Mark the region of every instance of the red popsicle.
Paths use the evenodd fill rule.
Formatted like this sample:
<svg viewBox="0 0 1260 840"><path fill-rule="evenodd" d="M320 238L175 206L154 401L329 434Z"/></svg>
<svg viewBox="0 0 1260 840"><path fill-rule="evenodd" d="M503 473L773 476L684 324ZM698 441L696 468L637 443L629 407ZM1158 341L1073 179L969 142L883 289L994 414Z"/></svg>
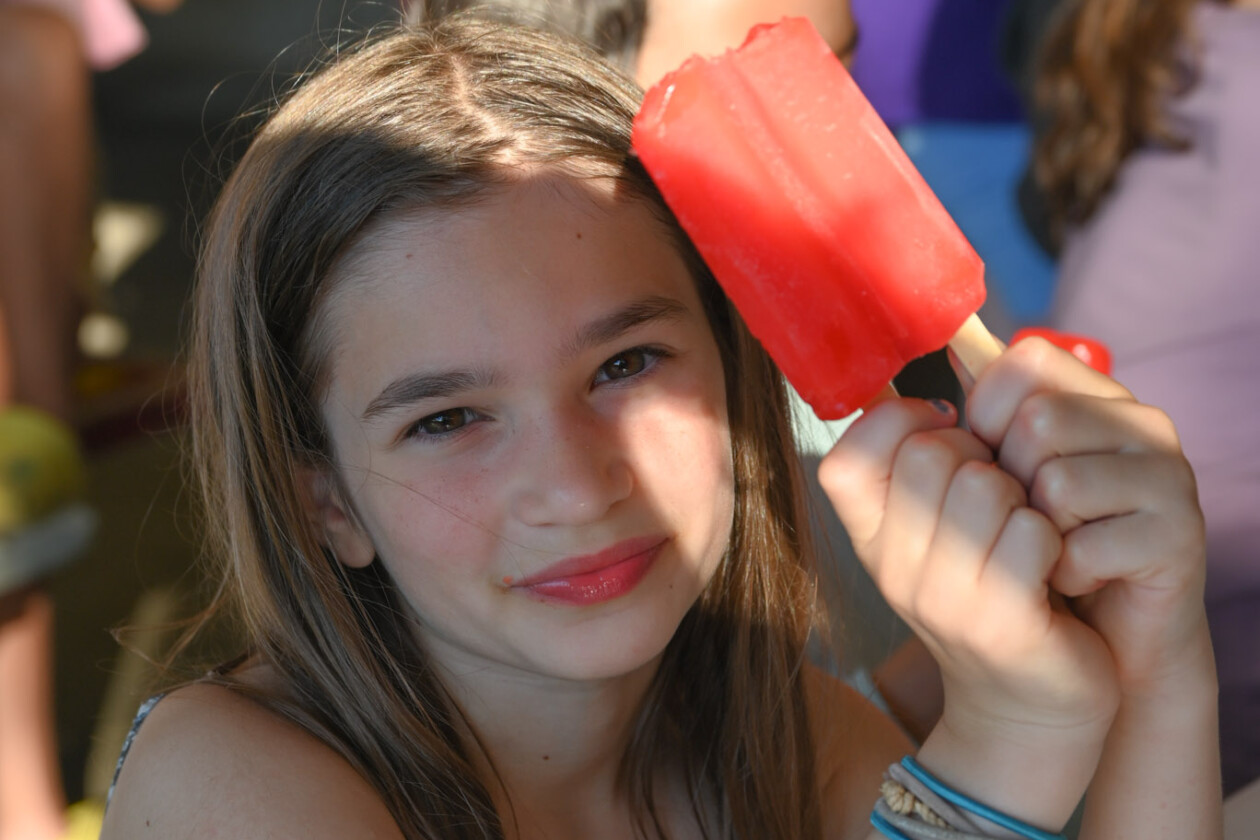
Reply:
<svg viewBox="0 0 1260 840"><path fill-rule="evenodd" d="M748 324L797 390L823 420L842 417L868 403L909 360L949 344L974 374L1001 349L972 315L984 300L983 264L828 45L806 19L788 18L773 26L756 26L741 47L709 60L693 57L648 91L634 126L633 145L667 202Z"/></svg>

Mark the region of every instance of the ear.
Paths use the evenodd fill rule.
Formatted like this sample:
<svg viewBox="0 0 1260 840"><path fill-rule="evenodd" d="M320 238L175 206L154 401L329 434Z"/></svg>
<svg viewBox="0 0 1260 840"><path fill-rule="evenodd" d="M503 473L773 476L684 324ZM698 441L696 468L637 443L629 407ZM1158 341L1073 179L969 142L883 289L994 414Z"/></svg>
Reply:
<svg viewBox="0 0 1260 840"><path fill-rule="evenodd" d="M370 538L350 512L336 481L326 471L313 467L299 467L299 483L303 503L310 521L322 536L322 542L332 551L339 563L352 568L365 568L375 559L376 553Z"/></svg>

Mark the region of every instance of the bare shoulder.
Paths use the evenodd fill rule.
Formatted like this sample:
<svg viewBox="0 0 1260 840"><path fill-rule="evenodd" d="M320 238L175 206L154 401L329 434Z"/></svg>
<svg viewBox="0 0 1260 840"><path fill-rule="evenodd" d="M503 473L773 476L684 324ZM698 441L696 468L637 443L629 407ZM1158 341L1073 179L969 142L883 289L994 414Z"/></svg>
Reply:
<svg viewBox="0 0 1260 840"><path fill-rule="evenodd" d="M850 686L818 669L809 667L806 674L811 720L817 745L817 762L824 820L824 838L863 838L869 835L869 814L878 796L883 772L889 765L915 749L913 745L896 724L872 702Z"/></svg>
<svg viewBox="0 0 1260 840"><path fill-rule="evenodd" d="M101 838L193 838L227 836L241 838L304 837L316 840L351 837L401 840L401 833L373 789L338 754L305 731L233 691L214 685L193 685L171 693L154 707L137 735L125 761L105 821Z"/></svg>

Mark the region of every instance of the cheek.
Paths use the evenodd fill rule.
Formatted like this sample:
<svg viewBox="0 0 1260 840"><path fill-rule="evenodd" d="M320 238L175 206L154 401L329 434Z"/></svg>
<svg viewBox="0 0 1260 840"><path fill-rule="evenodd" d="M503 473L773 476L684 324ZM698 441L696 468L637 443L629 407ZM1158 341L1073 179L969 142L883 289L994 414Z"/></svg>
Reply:
<svg viewBox="0 0 1260 840"><path fill-rule="evenodd" d="M449 471L443 472L429 470L425 480L379 478L364 494L371 513L364 516L381 557L396 576L443 575L475 568L478 557L488 556L488 547L495 539L490 523L483 521L493 478L490 470Z"/></svg>
<svg viewBox="0 0 1260 840"><path fill-rule="evenodd" d="M650 493L668 507L696 515L707 514L717 522L730 519L734 495L734 479L730 432L726 416L724 396L719 377L717 385L702 383L686 392L675 391L668 400L632 424L635 460L640 466L641 479Z"/></svg>

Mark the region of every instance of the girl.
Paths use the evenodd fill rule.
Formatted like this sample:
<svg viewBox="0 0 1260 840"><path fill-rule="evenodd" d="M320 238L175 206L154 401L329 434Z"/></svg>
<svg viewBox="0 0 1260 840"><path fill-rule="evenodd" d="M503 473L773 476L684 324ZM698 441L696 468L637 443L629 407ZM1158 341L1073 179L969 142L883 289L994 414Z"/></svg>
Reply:
<svg viewBox="0 0 1260 840"><path fill-rule="evenodd" d="M882 770L912 748L871 705L804 661L805 642L817 619L783 383L680 232L628 147L638 89L583 48L532 30L463 17L387 36L315 75L268 122L226 186L206 234L192 354L196 455L228 598L250 635L246 658L152 705L119 774L103 837L660 838L865 838ZM941 660L949 699L942 723L917 753L922 765L969 798L944 821L1001 836L1001 827L965 813L998 809L1026 836L1063 825L1090 781L1089 837L1209 837L1217 828L1212 670L1201 606L1202 544L1192 479L1164 416L1046 345L1020 345L973 383L967 433L951 407L910 400L886 401L853 426L823 465L823 480L867 564ZM922 801L917 816L881 811L890 831L939 831ZM932 794L901 773L921 801ZM1049 586L1078 602L1065 610Z"/></svg>

